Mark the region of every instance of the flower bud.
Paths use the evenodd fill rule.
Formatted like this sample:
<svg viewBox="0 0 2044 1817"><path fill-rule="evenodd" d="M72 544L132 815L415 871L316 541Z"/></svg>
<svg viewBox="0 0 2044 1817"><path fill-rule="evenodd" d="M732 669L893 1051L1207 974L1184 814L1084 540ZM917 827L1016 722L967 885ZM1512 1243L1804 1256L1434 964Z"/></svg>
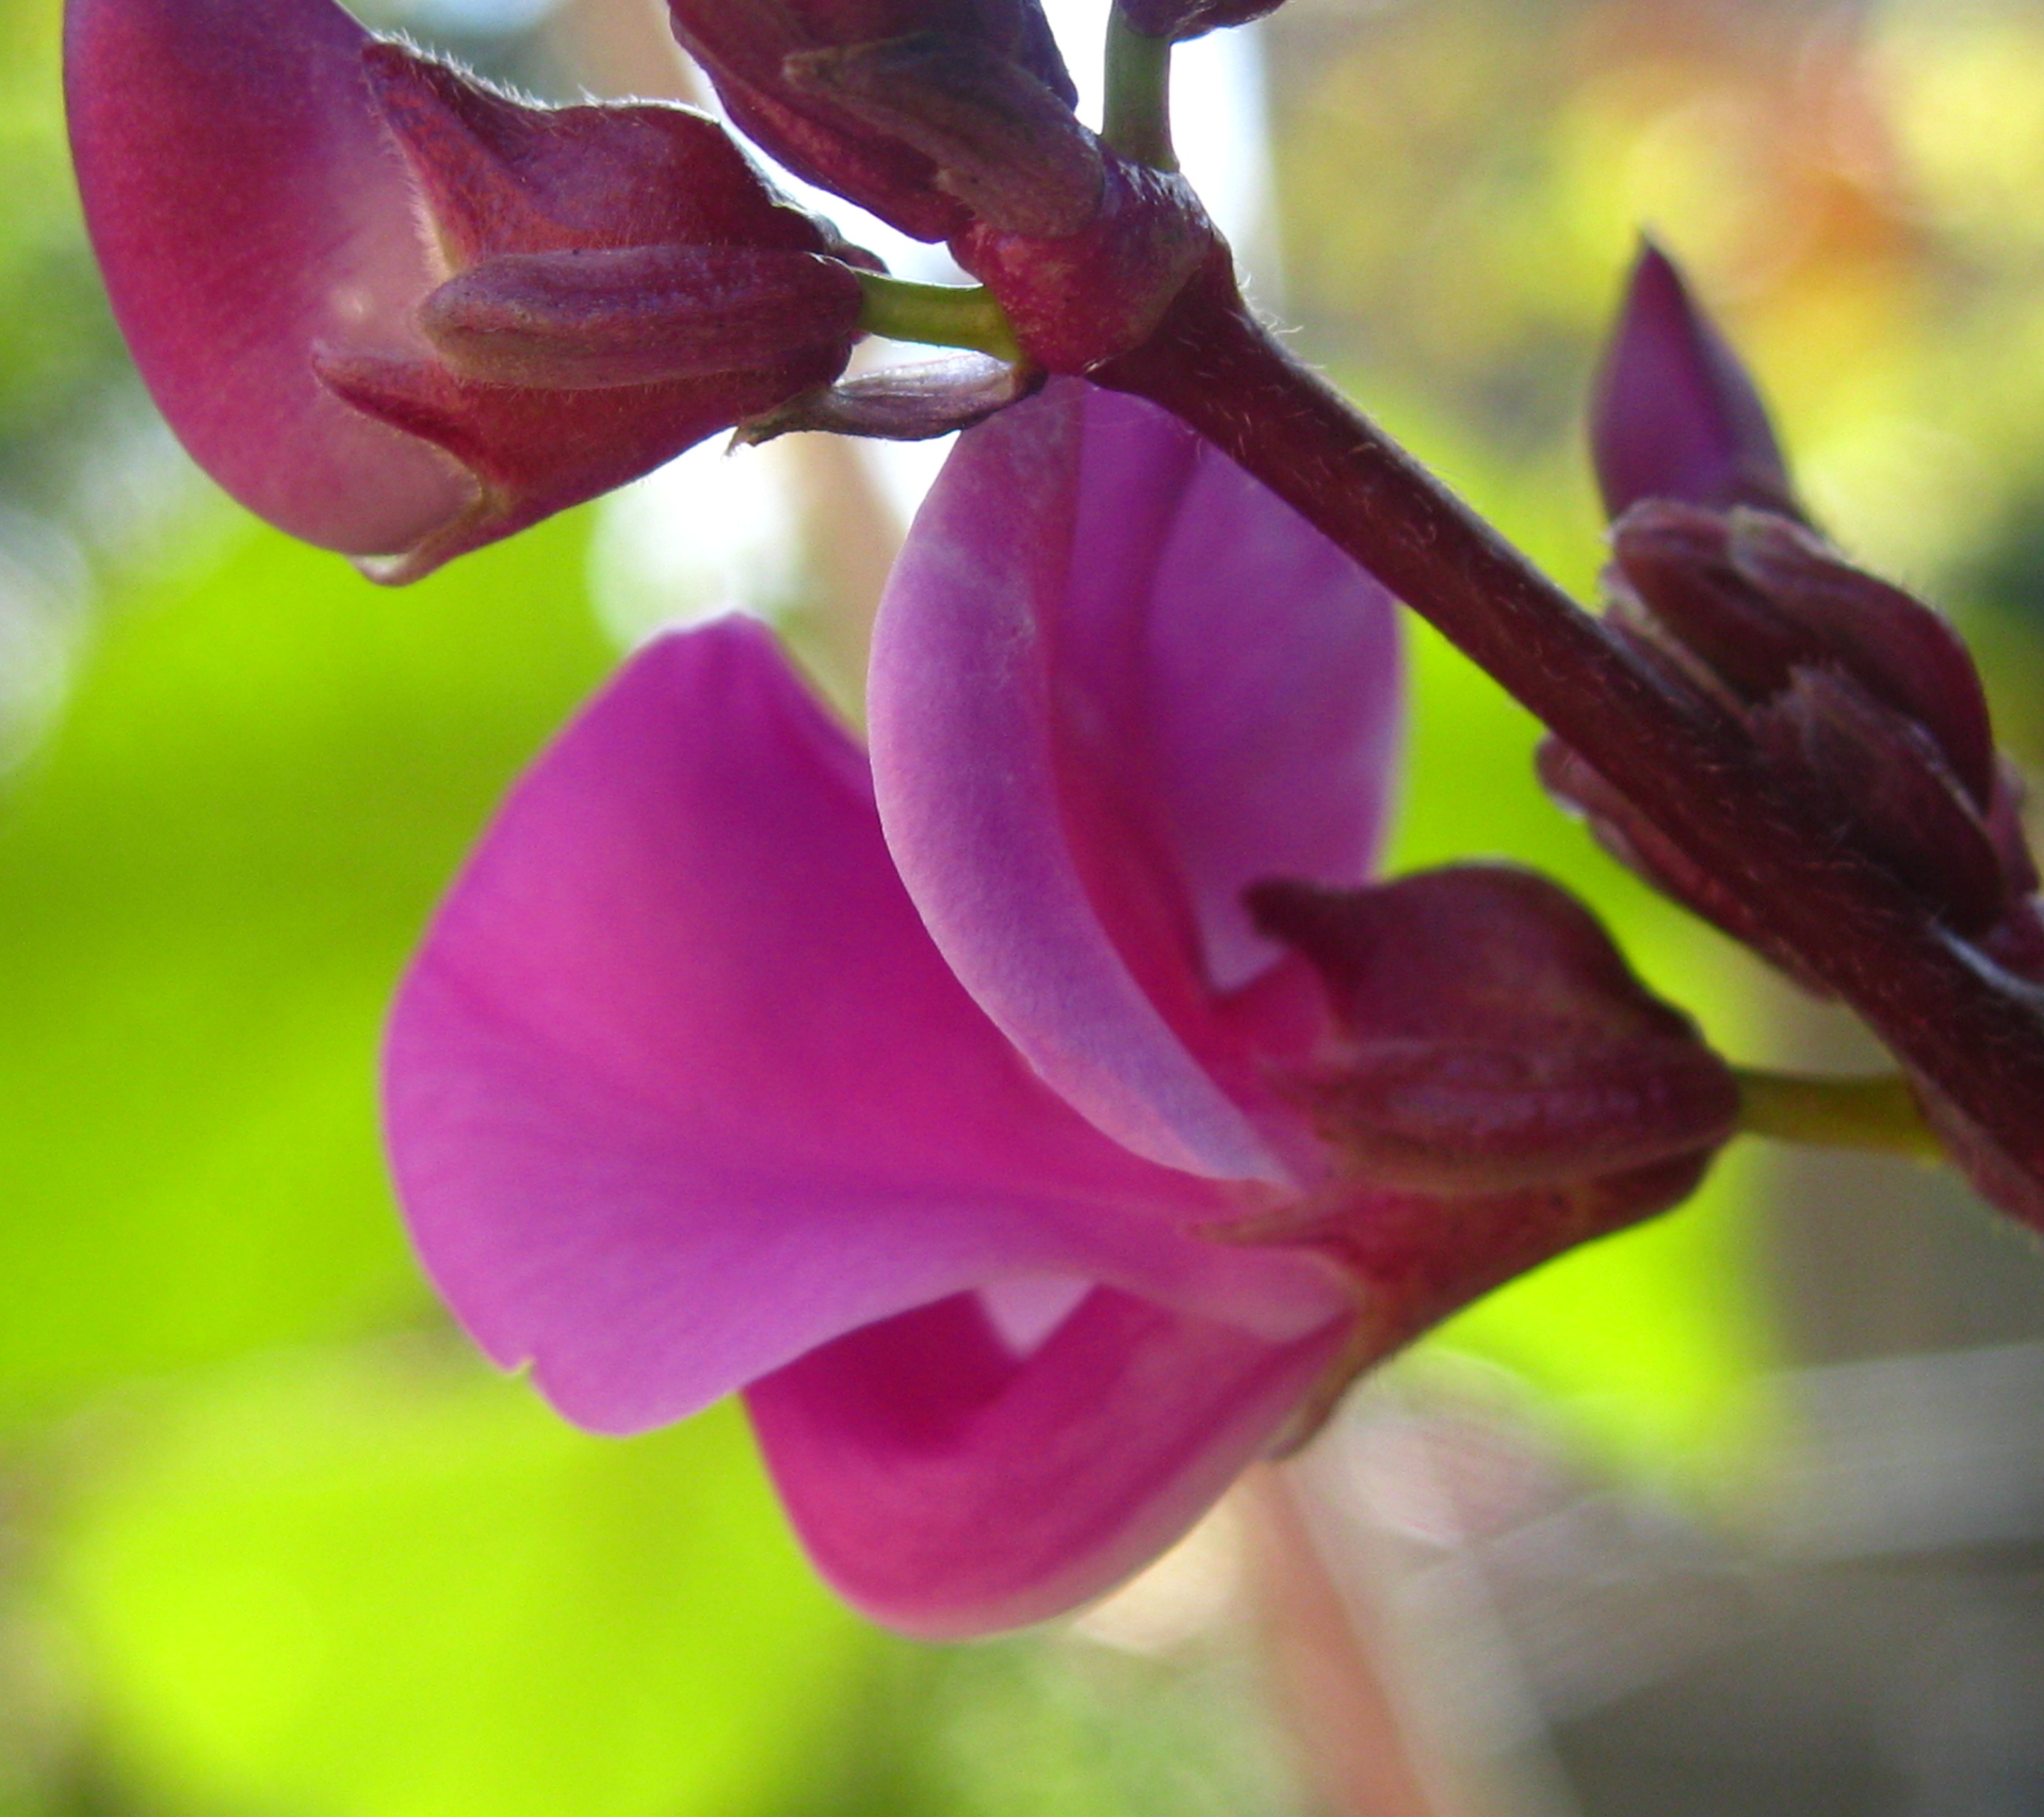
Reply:
<svg viewBox="0 0 2044 1817"><path fill-rule="evenodd" d="M1950 927L1970 936L1984 933L2000 918L2013 897L1996 843L1934 745L1919 725L1875 699L1850 676L1831 669L1797 668L1789 689L1753 715L1755 735L1781 770L1822 806L1845 840L1855 844L1904 882Z"/></svg>
<svg viewBox="0 0 2044 1817"><path fill-rule="evenodd" d="M1758 393L1740 361L1692 298L1675 264L1651 242L1643 242L1596 384L1591 431L1595 465L1608 514L1616 519L1643 498L1666 498L1719 509L1750 504L1792 516L1799 514L1780 449Z"/></svg>
<svg viewBox="0 0 2044 1817"><path fill-rule="evenodd" d="M1005 124L988 129L1012 144L1019 135L1057 167L1070 156L1069 110L1077 98L1038 0L669 0L675 35L706 71L738 127L790 170L866 208L912 236L934 241L954 237L973 219L972 185L947 186L944 158L931 155L930 140L971 144L982 162L990 148L960 115L989 102ZM897 42L907 42L906 60L921 62L921 94L897 71L891 95L880 73ZM850 51L871 60L834 65L828 54ZM1012 180L1027 179L1027 157ZM1031 121L1043 136L1027 140Z"/></svg>

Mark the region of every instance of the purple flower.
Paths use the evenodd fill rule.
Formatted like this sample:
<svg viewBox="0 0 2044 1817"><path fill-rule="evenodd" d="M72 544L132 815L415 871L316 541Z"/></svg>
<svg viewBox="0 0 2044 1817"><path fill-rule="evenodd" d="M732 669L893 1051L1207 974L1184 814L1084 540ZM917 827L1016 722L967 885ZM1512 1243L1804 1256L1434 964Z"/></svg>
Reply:
<svg viewBox="0 0 2044 1817"><path fill-rule="evenodd" d="M158 405L197 460L246 505L296 536L371 561L379 578L405 578L648 471L707 435L836 377L855 336L860 286L821 224L780 201L716 122L686 109L647 105L532 108L363 31L328 0L69 0L66 87L81 194L116 313Z"/></svg>
<svg viewBox="0 0 2044 1817"><path fill-rule="evenodd" d="M1179 1535L1250 1458L1307 1428L1358 1367L1505 1274L1681 1195L1731 1124L1730 1084L1679 1018L1644 996L1587 916L1537 879L1478 869L1364 889L1383 814L1399 698L1391 605L1376 584L1260 486L1155 407L1067 381L966 434L923 513L886 593L874 659L871 762L824 715L758 627L729 620L646 648L517 789L439 916L398 1000L387 1054L387 1121L402 1199L428 1271L478 1342L584 1426L624 1433L678 1418L740 1387L793 1520L823 1570L853 1603L912 1632L961 1635L1043 1618L1104 1589Z"/></svg>

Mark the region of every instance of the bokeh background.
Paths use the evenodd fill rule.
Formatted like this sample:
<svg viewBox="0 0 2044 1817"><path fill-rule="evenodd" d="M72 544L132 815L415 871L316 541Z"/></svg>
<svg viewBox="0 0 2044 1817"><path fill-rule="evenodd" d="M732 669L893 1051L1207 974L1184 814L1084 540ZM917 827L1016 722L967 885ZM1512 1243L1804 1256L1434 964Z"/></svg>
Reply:
<svg viewBox="0 0 2044 1817"><path fill-rule="evenodd" d="M150 412L105 313L63 156L56 0L0 0L0 1807L6 1817L2003 1817L2044 1810L2044 1261L1934 1172L1737 1147L1695 1204L1498 1295L1362 1392L1288 1482L1255 1481L1150 1575L1074 1623L982 1646L932 1650L877 1635L831 1603L793 1550L733 1410L627 1443L575 1434L467 1351L409 1261L378 1162L371 1080L382 1004L432 904L504 785L636 636L736 603L772 616L847 712L878 578L928 464L804 439L730 461L713 452L397 594L256 525L195 474ZM2020 0L1294 0L1265 25L1196 54L1181 117L1267 305L1321 364L1585 597L1600 552L1581 418L1596 343L1642 225L1683 258L1764 378L1809 498L1843 544L1950 608L1983 653L2007 742L2044 756L2044 13ZM1563 875L1604 909L1643 968L1742 1059L1841 1066L1879 1063L1859 1036L1620 875L1531 783L1531 722L1422 631L1397 865L1504 853ZM382 0L374 15L544 94L688 92L645 0ZM1059 10L1083 75L1094 7Z"/></svg>

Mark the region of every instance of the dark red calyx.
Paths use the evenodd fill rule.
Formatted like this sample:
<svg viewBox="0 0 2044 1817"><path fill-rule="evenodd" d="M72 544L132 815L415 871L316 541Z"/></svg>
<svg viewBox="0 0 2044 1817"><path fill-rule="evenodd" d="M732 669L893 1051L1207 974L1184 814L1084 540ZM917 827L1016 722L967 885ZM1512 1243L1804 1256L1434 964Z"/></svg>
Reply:
<svg viewBox="0 0 2044 1817"><path fill-rule="evenodd" d="M1060 237L1016 233L980 222L951 243L955 255L998 298L1027 354L1048 372L1080 375L1145 344L1188 282L1205 266L1231 274L1229 250L1184 179L1105 152L1105 182L1095 216L1081 231Z"/></svg>
<svg viewBox="0 0 2044 1817"><path fill-rule="evenodd" d="M1593 915L1560 888L1531 873L1501 866L1457 866L1359 891L1330 891L1290 882L1258 885L1250 901L1261 928L1308 958L1320 976L1338 1033L1329 1051L1293 1081L1350 1175L1371 1185L1450 1197L1519 1191L1601 1177L1713 1149L1729 1136L1738 1106L1732 1078L1686 1018L1644 989Z"/></svg>
<svg viewBox="0 0 2044 1817"><path fill-rule="evenodd" d="M669 245L721 246L819 254L832 250L824 227L774 192L718 121L683 106L640 103L546 108L523 105L443 64L391 43L374 43L363 51L364 71L381 113L405 156L451 272L494 253Z"/></svg>
<svg viewBox="0 0 2044 1817"><path fill-rule="evenodd" d="M1338 1162L1327 1181L1301 1202L1208 1232L1220 1240L1309 1247L1335 1260L1356 1285L1359 1322L1340 1379L1371 1364L1484 1294L1571 1248L1669 1208L1694 1192L1738 1119L1738 1086L1687 1018L1645 989L1593 916L1555 884L1516 867L1466 864L1351 892L1285 882L1258 885L1248 899L1261 928L1305 958L1320 977L1335 1031L1324 1052L1286 1082L1312 1109Z"/></svg>
<svg viewBox="0 0 2044 1817"><path fill-rule="evenodd" d="M797 348L843 344L856 335L863 300L859 279L847 265L815 254L724 247L654 246L506 255L487 258L440 286L420 309L421 325L440 354L463 376L487 383L576 390L642 384L770 367Z"/></svg>
<svg viewBox="0 0 2044 1817"><path fill-rule="evenodd" d="M1841 842L1855 843L1898 878L1948 925L1971 937L1983 934L2006 913L2013 897L1995 839L1922 726L1876 700L1852 678L1833 668L1797 668L1789 689L1753 713L1754 735L1783 774L1796 778L1836 828Z"/></svg>

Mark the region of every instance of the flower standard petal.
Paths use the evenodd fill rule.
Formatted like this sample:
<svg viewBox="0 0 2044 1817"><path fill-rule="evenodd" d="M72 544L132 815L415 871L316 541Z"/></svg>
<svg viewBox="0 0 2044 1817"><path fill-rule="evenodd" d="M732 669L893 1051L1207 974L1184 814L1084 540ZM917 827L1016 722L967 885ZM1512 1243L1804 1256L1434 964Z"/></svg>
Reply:
<svg viewBox="0 0 2044 1817"><path fill-rule="evenodd" d="M1217 1081L1239 1041L1215 1012L1216 992L1242 984L1275 956L1240 908L1241 890L1272 873L1358 882L1374 851L1397 708L1390 605L1379 588L1278 500L1152 407L1066 380L968 434L925 507L890 584L877 630L870 705L876 782L891 849L933 935L965 985L1050 1083L1116 1140L1166 1164L1219 1177L1283 1177L1242 1108Z"/></svg>
<svg viewBox="0 0 2044 1817"><path fill-rule="evenodd" d="M888 1624L932 1638L958 1638L1042 1619L1105 1590L1178 1538L1241 1469L1266 1448L1340 1351L1346 1321L1281 1346L1102 1289L1028 1356L1014 1354L970 1298L945 1301L849 1335L756 1384L747 1396L768 1462L797 1528L820 1568L847 1600Z"/></svg>
<svg viewBox="0 0 2044 1817"><path fill-rule="evenodd" d="M1148 1166L1099 1137L1035 1081L946 970L893 873L859 752L808 698L759 628L730 620L644 651L516 790L439 917L398 1001L386 1058L386 1122L402 1198L428 1271L479 1343L506 1366L530 1359L541 1386L570 1418L601 1431L631 1431L678 1417L851 1329L984 1283L1047 1274L1106 1283L1283 1343L1324 1324L1343 1304L1317 1263L1293 1255L1243 1256L1181 1233L1227 1201L1220 1189Z"/></svg>
<svg viewBox="0 0 2044 1817"><path fill-rule="evenodd" d="M319 382L307 358L315 344L418 345L408 312L434 282L415 222L405 167L374 115L359 64L367 34L328 0L70 0L66 18L66 94L81 195L116 314L158 405L200 463L248 508L305 540L355 555L387 555L410 546L473 499L475 483L442 452L355 412Z"/></svg>

